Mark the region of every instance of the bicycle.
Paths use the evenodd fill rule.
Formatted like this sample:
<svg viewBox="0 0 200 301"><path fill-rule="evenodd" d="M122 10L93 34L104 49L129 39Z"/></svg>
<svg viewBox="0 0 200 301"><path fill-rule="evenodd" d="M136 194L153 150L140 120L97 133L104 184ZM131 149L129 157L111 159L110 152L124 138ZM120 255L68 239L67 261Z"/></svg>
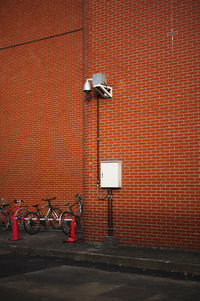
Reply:
<svg viewBox="0 0 200 301"><path fill-rule="evenodd" d="M3 203L1 202L5 199L1 198L0 199L1 203L0 204L0 231L5 231L7 230L9 226L9 222L5 212L6 208L10 205L7 203Z"/></svg>
<svg viewBox="0 0 200 301"><path fill-rule="evenodd" d="M6 203L1 204L0 215L0 231L5 231L10 227L8 226L12 226L13 219L13 215L15 215L19 227L22 227L23 221L24 216L26 215L28 211L26 207L21 207L20 204L25 201L21 200L17 201L18 200L14 200L13 202L15 205L10 207L9 208L10 204Z"/></svg>
<svg viewBox="0 0 200 301"><path fill-rule="evenodd" d="M39 208L40 204L34 205L32 206L37 209L34 211L28 212L24 218L24 228L26 232L32 235L39 233L42 225L45 229L47 226L47 222L49 222L50 226L54 228L55 229L60 228L60 224L58 221L62 212L62 210L58 208L54 208L51 203L51 201L56 199L56 197L48 199L45 199L41 200L49 203ZM48 208L45 215L41 213L43 212L45 208Z"/></svg>
<svg viewBox="0 0 200 301"><path fill-rule="evenodd" d="M70 203L64 204L68 207L67 210L62 213L60 217L61 223L61 230L67 235L69 235L71 230L71 223L70 219L71 219L73 215L75 218L75 229L76 235L81 236L81 238L83 233L82 226L82 215L83 201L80 195L78 194L75 196L77 200L78 201L74 202L70 207ZM75 207L77 208L76 212L74 208Z"/></svg>

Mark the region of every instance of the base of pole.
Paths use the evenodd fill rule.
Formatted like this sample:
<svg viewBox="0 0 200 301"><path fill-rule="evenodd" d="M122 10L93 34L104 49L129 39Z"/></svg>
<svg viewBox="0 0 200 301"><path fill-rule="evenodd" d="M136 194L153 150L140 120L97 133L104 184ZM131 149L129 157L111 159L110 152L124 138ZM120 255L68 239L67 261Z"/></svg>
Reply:
<svg viewBox="0 0 200 301"><path fill-rule="evenodd" d="M23 238L15 239L11 239L13 238L7 240L12 241L18 241L23 240Z"/></svg>
<svg viewBox="0 0 200 301"><path fill-rule="evenodd" d="M116 238L113 236L106 236L102 238L102 242L103 246L108 247L116 247L118 243Z"/></svg>

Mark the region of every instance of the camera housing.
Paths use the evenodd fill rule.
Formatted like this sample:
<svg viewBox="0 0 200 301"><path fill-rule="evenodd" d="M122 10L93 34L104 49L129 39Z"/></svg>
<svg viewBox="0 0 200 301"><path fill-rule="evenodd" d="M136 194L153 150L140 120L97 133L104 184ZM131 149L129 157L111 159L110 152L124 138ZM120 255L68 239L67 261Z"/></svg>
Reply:
<svg viewBox="0 0 200 301"><path fill-rule="evenodd" d="M83 91L87 94L89 94L92 90L91 86L88 79L87 81L86 79L85 85L84 83Z"/></svg>
<svg viewBox="0 0 200 301"><path fill-rule="evenodd" d="M89 81L91 81L94 89L98 95L99 95L103 98L109 99L107 98L112 98L112 87L109 87L107 84L107 79L106 75L105 75L101 73L95 73L97 74L93 74L93 78L89 79L87 79L84 85L83 90L86 94L89 94L92 90L92 89L91 85Z"/></svg>

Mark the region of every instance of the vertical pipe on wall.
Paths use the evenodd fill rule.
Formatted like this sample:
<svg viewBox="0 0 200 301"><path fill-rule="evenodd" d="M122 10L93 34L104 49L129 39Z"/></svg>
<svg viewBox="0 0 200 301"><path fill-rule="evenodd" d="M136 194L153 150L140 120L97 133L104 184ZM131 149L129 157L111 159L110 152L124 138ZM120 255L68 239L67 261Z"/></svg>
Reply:
<svg viewBox="0 0 200 301"><path fill-rule="evenodd" d="M99 169L99 139L100 141L99 134L99 96L97 93L97 184L98 186L100 182Z"/></svg>
<svg viewBox="0 0 200 301"><path fill-rule="evenodd" d="M108 192L108 236L112 235L111 234L111 211L110 208L111 210L110 201L110 195Z"/></svg>
<svg viewBox="0 0 200 301"><path fill-rule="evenodd" d="M82 0L83 2L83 83L86 77L87 79L87 0ZM87 141L86 138L86 116L87 102L85 101L86 99L84 99L83 104L83 180L82 184L83 190L83 194L85 194L85 182L84 178L85 178L84 172L86 165L86 158L85 156L86 146L85 142ZM85 96L83 97L85 98Z"/></svg>
<svg viewBox="0 0 200 301"><path fill-rule="evenodd" d="M103 200L107 197L107 189L105 189L105 193L103 197L100 196L99 193L100 178L99 171L99 140L100 142L99 133L99 96L97 92L97 195L98 199Z"/></svg>
<svg viewBox="0 0 200 301"><path fill-rule="evenodd" d="M87 46L87 0L83 0L83 82L84 80L87 76Z"/></svg>
<svg viewBox="0 0 200 301"><path fill-rule="evenodd" d="M113 230L114 232L113 223L113 199L114 195L113 197L112 188L110 191L110 196L111 194L110 199L110 228L111 228L110 232L110 236L113 236Z"/></svg>

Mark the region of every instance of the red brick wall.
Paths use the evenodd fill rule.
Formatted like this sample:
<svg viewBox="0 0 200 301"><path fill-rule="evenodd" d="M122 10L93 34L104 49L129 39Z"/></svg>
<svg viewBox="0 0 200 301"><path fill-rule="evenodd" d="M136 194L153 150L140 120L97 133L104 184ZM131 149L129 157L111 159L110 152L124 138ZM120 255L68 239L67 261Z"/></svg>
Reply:
<svg viewBox="0 0 200 301"><path fill-rule="evenodd" d="M80 87L83 81L83 8L81 0L40 1L36 0L30 1L9 0L0 2L1 26L1 47L0 52L1 56L0 141L0 195L11 200L15 198L25 200L26 204L30 205L46 197L57 196L57 205L62 206L64 199L68 201L73 198L75 193L82 193L83 173L83 97Z"/></svg>
<svg viewBox="0 0 200 301"><path fill-rule="evenodd" d="M57 204L62 208L64 200L71 200L76 192L84 195L84 231L86 240L99 241L107 234L107 201L99 201L96 194L96 99L92 96L85 97L84 110L82 89L83 77L90 78L93 73L101 72L107 75L109 85L113 87L113 99L100 101L100 160L123 160L122 170L123 184L122 189L114 191L114 234L120 243L138 245L192 249L200 249L199 160L199 102L197 86L198 82L198 54L197 50L199 43L198 27L199 1L184 0L158 1L107 0L31 1L8 0L0 2L1 26L0 48L1 60L0 137L0 195L9 199L22 198L30 205L45 197L57 196ZM85 40L83 41L83 24L85 24ZM83 21L83 2L85 15Z"/></svg>
<svg viewBox="0 0 200 301"><path fill-rule="evenodd" d="M123 188L114 192L114 219L115 235L120 243L150 246L195 249L200 249L199 157L199 117L200 109L197 86L198 82L198 47L199 43L198 24L200 1L180 0L167 1L153 0L134 1L128 0L121 1L117 0L87 0L86 19L87 48L86 65L86 78L90 78L93 73L101 72L106 74L108 78L108 84L113 87L113 99L100 101L100 160L122 160ZM84 152L85 164L84 182L85 196L85 239L100 241L103 236L107 235L107 201L98 201L96 194L96 100L90 96L85 98L85 148Z"/></svg>

